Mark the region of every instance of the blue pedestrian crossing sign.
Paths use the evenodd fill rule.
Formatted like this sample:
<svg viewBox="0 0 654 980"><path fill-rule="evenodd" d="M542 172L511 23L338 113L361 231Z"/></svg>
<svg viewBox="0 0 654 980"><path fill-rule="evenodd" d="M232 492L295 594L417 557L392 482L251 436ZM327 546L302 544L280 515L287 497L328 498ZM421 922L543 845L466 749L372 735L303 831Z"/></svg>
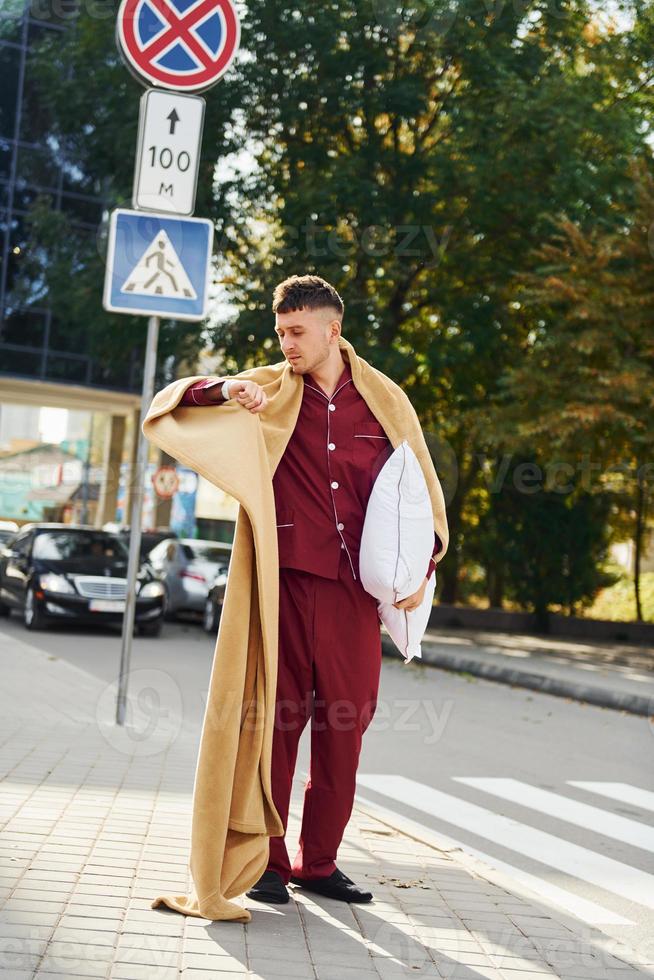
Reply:
<svg viewBox="0 0 654 980"><path fill-rule="evenodd" d="M207 314L209 277L213 239L213 223L207 219L178 217L117 208L111 215L103 303L105 310L136 315L160 316L184 320L202 320Z"/></svg>

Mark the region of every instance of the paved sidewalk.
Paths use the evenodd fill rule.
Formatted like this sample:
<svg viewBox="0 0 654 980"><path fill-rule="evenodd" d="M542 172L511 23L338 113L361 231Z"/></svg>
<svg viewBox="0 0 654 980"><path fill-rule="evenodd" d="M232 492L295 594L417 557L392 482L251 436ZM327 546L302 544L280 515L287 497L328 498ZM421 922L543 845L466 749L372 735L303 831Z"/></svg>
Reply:
<svg viewBox="0 0 654 980"><path fill-rule="evenodd" d="M382 980L399 977L462 980L544 980L551 977L602 980L654 976L653 950L643 951L638 969L634 953L595 930L564 921L536 901L530 901L447 847L426 844L357 806L338 857L344 871L373 890L376 900L368 905L352 906L296 892L287 906L267 906L241 899L254 912L250 923L211 922L149 907L156 893L186 890L191 795L199 732L189 730L175 713L175 686L163 670L133 671L128 730L113 725L115 689L65 662L0 632L0 746L2 853L0 888L0 977L12 980L107 977L119 980L225 980L229 977ZM298 831L299 785L292 806L289 836L294 846Z"/></svg>
<svg viewBox="0 0 654 980"><path fill-rule="evenodd" d="M539 636L476 630L443 628L426 632L422 645L422 663L551 694L648 717L654 716L654 652L645 646ZM397 659L398 654L389 637L383 633L384 651ZM420 658L412 662L420 665Z"/></svg>

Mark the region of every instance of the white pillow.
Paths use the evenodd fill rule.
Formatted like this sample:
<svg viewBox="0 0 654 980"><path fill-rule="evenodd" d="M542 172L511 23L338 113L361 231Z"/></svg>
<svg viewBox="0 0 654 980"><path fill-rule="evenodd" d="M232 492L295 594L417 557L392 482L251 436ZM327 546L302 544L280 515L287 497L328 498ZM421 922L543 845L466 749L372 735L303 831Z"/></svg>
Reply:
<svg viewBox="0 0 654 980"><path fill-rule="evenodd" d="M435 574L429 578L423 602L419 608L409 613L393 607L393 603L415 593L423 582L433 550L434 535L433 514L428 488L419 461L405 439L396 449L385 463L374 484L367 506L362 535L359 559L360 576L363 588L380 601L378 607L380 618L394 641L408 660L420 653L420 643L426 627L435 586Z"/></svg>
<svg viewBox="0 0 654 980"><path fill-rule="evenodd" d="M421 642L428 624L429 617L431 612L436 583L436 572L435 569L428 579L423 600L420 606L414 610L410 611L395 608L391 603L378 602L378 613L380 619L393 641L405 658L405 663L409 662L414 656L421 657Z"/></svg>

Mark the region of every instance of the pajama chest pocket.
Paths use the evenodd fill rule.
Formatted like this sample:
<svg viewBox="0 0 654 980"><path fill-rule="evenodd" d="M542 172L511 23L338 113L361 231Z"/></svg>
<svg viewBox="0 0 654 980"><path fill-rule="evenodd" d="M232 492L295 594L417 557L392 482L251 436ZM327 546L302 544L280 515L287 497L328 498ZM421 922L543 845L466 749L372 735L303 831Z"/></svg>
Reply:
<svg viewBox="0 0 654 980"><path fill-rule="evenodd" d="M351 462L360 465L377 458L378 454L383 450L392 448L390 442L381 424L375 421L354 422L350 458Z"/></svg>
<svg viewBox="0 0 654 980"><path fill-rule="evenodd" d="M294 528L294 509L283 509L276 512L276 525L278 529Z"/></svg>
<svg viewBox="0 0 654 980"><path fill-rule="evenodd" d="M354 438L361 445L377 444L381 445L387 438L386 434L381 424L376 421L366 421L362 422L354 423Z"/></svg>

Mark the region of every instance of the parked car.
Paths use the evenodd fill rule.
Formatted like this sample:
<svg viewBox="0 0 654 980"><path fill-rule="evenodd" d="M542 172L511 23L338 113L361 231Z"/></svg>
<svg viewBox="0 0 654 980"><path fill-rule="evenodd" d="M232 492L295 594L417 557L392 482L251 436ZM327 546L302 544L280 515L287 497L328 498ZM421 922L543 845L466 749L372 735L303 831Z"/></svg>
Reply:
<svg viewBox="0 0 654 980"><path fill-rule="evenodd" d="M164 580L166 591L166 615L172 618L179 612L186 611L204 612L209 589L220 570L227 568L232 546L228 543L186 538L177 540L171 538L161 542L148 554L148 560L157 576Z"/></svg>
<svg viewBox="0 0 654 980"><path fill-rule="evenodd" d="M155 529L141 531L140 552L140 556L141 560L145 560L153 548L163 540L177 537L176 533L168 529ZM113 522L103 525L103 529L120 535L129 549L129 544L131 529L129 525L119 525Z"/></svg>
<svg viewBox="0 0 654 980"><path fill-rule="evenodd" d="M203 627L207 633L212 634L217 632L219 625L223 607L228 574L228 568L222 568L216 576L210 586L208 595L206 600L203 618Z"/></svg>
<svg viewBox="0 0 654 980"><path fill-rule="evenodd" d="M119 535L86 526L48 523L26 525L0 550L0 615L8 615L12 609L20 610L27 629L42 629L55 622L122 623L125 603L128 549ZM144 562L138 572L135 617L136 628L143 635L155 636L160 633L164 615L165 589L148 564Z"/></svg>
<svg viewBox="0 0 654 980"><path fill-rule="evenodd" d="M8 521L2 520L0 523L0 547L13 537L18 532L19 528L18 524L13 521Z"/></svg>

